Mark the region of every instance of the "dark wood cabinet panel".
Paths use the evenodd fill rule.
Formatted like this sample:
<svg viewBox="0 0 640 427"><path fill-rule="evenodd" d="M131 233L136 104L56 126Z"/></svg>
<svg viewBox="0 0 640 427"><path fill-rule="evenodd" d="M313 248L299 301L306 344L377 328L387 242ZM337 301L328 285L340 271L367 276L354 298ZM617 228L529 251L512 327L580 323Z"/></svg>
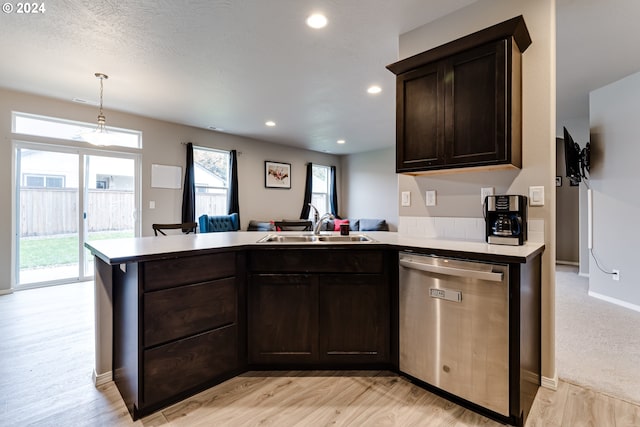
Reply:
<svg viewBox="0 0 640 427"><path fill-rule="evenodd" d="M320 356L323 362L344 364L386 362L389 356L389 329L390 325L389 302L389 287L386 279L378 275L331 275L323 277L319 292L319 317L321 321L319 338Z"/></svg>
<svg viewBox="0 0 640 427"><path fill-rule="evenodd" d="M237 326L232 325L144 351L143 359L144 369L144 390L143 397L144 405L151 405L207 383L219 376L237 369Z"/></svg>
<svg viewBox="0 0 640 427"><path fill-rule="evenodd" d="M450 149L446 151L446 163L471 165L492 162L506 162L510 153L505 127L507 123L506 116L506 81L505 66L507 41L502 40L463 53L455 56L447 62L447 75L451 83L446 97L445 108L453 113L447 118L451 121L446 125L452 129L444 134L448 136L445 145Z"/></svg>
<svg viewBox="0 0 640 427"><path fill-rule="evenodd" d="M338 251L334 248L324 247L325 248L293 249L286 249L255 251L249 253L249 270L253 272L296 273L322 273L341 272L364 273L378 273L382 271L382 250L372 251L342 249Z"/></svg>
<svg viewBox="0 0 640 427"><path fill-rule="evenodd" d="M523 18L519 17L388 66L396 75L396 171L400 173L421 174L445 169L474 167L478 168L521 167L521 54L531 42Z"/></svg>
<svg viewBox="0 0 640 427"><path fill-rule="evenodd" d="M398 93L402 92L402 96L398 96L397 109L398 124L397 129L397 139L405 143L397 145L397 169L431 167L443 163L444 159L443 149L444 113L443 103L438 101L444 96L444 80L442 76L443 68L436 64L431 64L416 70L406 73L397 79L396 89Z"/></svg>
<svg viewBox="0 0 640 427"><path fill-rule="evenodd" d="M135 419L197 391L238 371L246 361L239 353L245 342L244 304L238 300L245 297L243 277L244 265L238 266L245 258L233 252L198 255L185 254L181 257L127 264L126 269L114 265L113 298L114 321L113 340L114 379L129 411Z"/></svg>
<svg viewBox="0 0 640 427"><path fill-rule="evenodd" d="M317 293L316 281L308 275L287 275L274 274L270 275L251 275L249 286L248 316L249 362L257 364L264 363L312 363L317 351L317 311L316 307Z"/></svg>
<svg viewBox="0 0 640 427"><path fill-rule="evenodd" d="M147 293L144 296L144 346L148 347L202 332L208 330L235 323L237 314L237 294L235 277L215 281Z"/></svg>
<svg viewBox="0 0 640 427"><path fill-rule="evenodd" d="M177 286L203 282L220 278L229 277L235 275L236 267L235 256L235 252L225 252L225 253L180 257L162 260L150 261L144 263L144 290L147 291L159 290Z"/></svg>
<svg viewBox="0 0 640 427"><path fill-rule="evenodd" d="M261 273L250 270L248 292L248 333L249 363L256 365L265 364L327 366L388 363L390 356L390 300L388 268L388 259L384 250L355 251L305 250L290 250L270 251L252 251L250 258L250 267L262 270L276 269L282 273ZM308 259L314 272L301 274L286 271L299 271L298 263ZM364 269L375 273L361 273ZM272 256L278 252L278 259ZM291 258L296 260L289 264Z"/></svg>

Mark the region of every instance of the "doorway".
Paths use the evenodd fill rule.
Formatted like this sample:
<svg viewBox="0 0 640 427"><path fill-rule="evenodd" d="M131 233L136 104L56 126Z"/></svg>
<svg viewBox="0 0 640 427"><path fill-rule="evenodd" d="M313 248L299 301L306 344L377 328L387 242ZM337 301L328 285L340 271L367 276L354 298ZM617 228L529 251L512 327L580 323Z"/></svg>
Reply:
<svg viewBox="0 0 640 427"><path fill-rule="evenodd" d="M93 275L93 258L84 246L85 242L99 240L138 236L138 220L139 156L135 154L110 152L96 149L81 149L43 144L15 143L15 199L16 215L15 282L18 289L90 280Z"/></svg>

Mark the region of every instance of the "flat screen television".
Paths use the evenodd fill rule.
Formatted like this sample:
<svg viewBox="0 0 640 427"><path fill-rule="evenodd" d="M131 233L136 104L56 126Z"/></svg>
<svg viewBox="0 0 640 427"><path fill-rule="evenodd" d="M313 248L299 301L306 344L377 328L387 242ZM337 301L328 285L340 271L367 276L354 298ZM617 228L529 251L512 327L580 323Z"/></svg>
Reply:
<svg viewBox="0 0 640 427"><path fill-rule="evenodd" d="M585 147L585 148L581 150L579 145L573 139L566 128L567 127L563 127L564 133L565 168L567 178L575 185L579 183L583 178L587 179L587 173L590 167L590 146L588 142Z"/></svg>

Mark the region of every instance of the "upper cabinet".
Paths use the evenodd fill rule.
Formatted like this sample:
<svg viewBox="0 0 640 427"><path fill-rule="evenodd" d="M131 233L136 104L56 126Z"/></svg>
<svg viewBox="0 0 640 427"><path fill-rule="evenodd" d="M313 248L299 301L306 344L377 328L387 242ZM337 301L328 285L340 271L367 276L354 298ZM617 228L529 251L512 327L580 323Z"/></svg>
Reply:
<svg viewBox="0 0 640 427"><path fill-rule="evenodd" d="M522 164L521 141L521 54L532 43L523 18L520 16L387 66L396 76L396 169L397 173L422 174L445 169L460 168L490 169L508 167L520 168Z"/></svg>

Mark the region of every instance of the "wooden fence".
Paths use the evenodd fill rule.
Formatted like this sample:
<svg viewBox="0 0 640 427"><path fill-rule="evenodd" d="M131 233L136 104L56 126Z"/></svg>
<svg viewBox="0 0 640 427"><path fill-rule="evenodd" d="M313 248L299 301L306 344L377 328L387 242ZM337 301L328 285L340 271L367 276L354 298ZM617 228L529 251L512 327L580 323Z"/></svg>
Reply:
<svg viewBox="0 0 640 427"><path fill-rule="evenodd" d="M59 234L70 234L78 232L78 224L79 202L77 189L43 189L21 188L20 193L20 231L21 237L54 235ZM90 232L101 231L109 231L130 230L134 229L134 193L130 191L89 190L87 204L87 225Z"/></svg>
<svg viewBox="0 0 640 427"><path fill-rule="evenodd" d="M21 188L20 193L20 237L45 236L63 234L72 234L78 232L78 189L47 189ZM89 190L87 204L87 224L89 232L130 230L134 229L134 191ZM226 214L226 193L205 193L196 192L196 212L205 212L210 215Z"/></svg>

